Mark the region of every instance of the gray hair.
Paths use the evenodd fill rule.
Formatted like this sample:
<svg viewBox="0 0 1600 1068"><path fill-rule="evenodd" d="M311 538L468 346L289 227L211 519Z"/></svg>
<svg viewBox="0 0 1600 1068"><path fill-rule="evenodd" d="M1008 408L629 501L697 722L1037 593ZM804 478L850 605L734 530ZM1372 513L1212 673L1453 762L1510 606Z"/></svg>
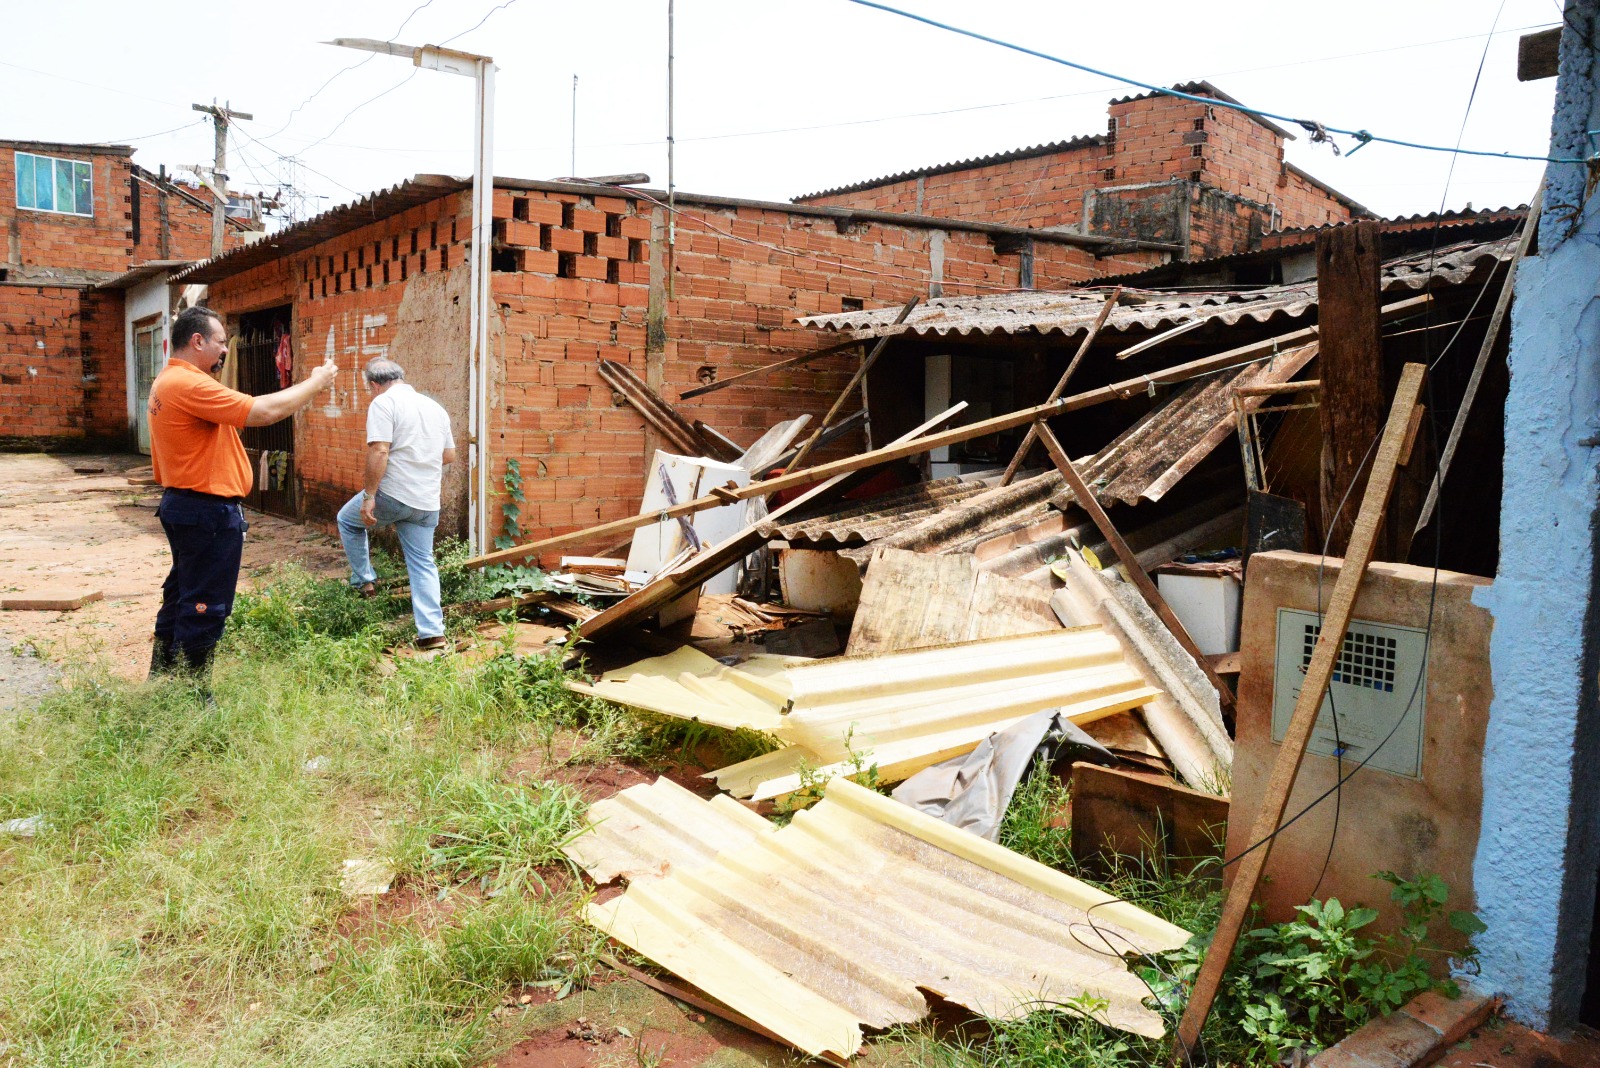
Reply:
<svg viewBox="0 0 1600 1068"><path fill-rule="evenodd" d="M374 385L385 385L404 379L404 370L398 363L383 357L378 357L369 361L365 369L365 378L368 383Z"/></svg>

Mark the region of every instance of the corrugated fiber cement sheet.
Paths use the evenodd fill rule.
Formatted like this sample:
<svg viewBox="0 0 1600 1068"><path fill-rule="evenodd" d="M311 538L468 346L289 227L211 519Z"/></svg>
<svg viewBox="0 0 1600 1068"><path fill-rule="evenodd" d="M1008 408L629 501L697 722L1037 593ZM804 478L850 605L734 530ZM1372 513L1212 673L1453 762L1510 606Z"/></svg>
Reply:
<svg viewBox="0 0 1600 1068"><path fill-rule="evenodd" d="M995 1019L1014 1019L1089 994L1108 1003L1101 1017L1113 1027L1152 1037L1165 1033L1161 1016L1143 1003L1151 992L1124 966L1124 953L1169 951L1188 941L1190 933L1070 877L839 777L828 783L823 800L777 831L725 850L702 867L678 867L664 877L638 880L620 897L589 907L585 916L598 928L811 1054L840 1063L858 1051L864 1028L916 1022L930 1010L923 989Z"/></svg>

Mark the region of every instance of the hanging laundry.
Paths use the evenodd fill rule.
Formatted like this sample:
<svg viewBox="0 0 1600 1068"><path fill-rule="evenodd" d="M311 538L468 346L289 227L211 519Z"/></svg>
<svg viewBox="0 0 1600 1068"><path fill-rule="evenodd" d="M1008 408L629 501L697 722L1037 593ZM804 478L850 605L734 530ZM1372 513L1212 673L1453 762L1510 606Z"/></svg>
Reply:
<svg viewBox="0 0 1600 1068"><path fill-rule="evenodd" d="M277 342L274 360L280 383L280 388L287 389L292 383L292 342L289 334L284 332Z"/></svg>

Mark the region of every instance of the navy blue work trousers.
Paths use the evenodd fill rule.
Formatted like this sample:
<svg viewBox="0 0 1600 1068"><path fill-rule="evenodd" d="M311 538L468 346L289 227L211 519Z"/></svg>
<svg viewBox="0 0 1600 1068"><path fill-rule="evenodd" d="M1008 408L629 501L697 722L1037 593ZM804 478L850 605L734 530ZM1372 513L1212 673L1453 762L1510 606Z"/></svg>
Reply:
<svg viewBox="0 0 1600 1068"><path fill-rule="evenodd" d="M180 489L166 489L157 511L171 549L172 567L162 587L162 603L155 620L155 638L173 660L180 660L195 670L204 667L221 637L233 605L247 524L239 501Z"/></svg>

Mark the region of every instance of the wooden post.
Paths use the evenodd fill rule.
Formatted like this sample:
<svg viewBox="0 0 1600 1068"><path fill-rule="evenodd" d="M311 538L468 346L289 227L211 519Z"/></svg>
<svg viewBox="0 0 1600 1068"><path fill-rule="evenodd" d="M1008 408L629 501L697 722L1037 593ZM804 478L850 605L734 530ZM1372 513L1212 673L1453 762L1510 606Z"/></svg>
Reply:
<svg viewBox="0 0 1600 1068"><path fill-rule="evenodd" d="M1404 368L1349 540L1349 548L1329 599L1319 635L1284 738L1276 756L1250 835L1251 843L1266 843L1241 856L1220 919L1190 994L1178 1031L1179 1055L1193 1052L1245 923L1252 898L1271 851L1271 837L1278 830L1353 612L1357 593L1376 546L1378 532L1394 482L1403 445L1426 370L1423 364L1408 363Z"/></svg>
<svg viewBox="0 0 1600 1068"><path fill-rule="evenodd" d="M1087 513L1113 549L1126 570L1130 579L1182 647L1195 661L1216 689L1224 712L1231 711L1235 702L1232 691L1216 672L1138 561L1136 555L1121 536L1099 503L1076 470L1048 425L1041 419L1035 423L1037 435L1073 493L1077 504Z"/></svg>
<svg viewBox="0 0 1600 1068"><path fill-rule="evenodd" d="M1070 379L1091 346L1112 310L1117 304L1122 289L1119 285L1110 292L1072 359L1047 399L1046 403L1054 402L1062 395ZM1000 485L1007 486L1011 484L1023 460L1034 442L1036 435L1035 429L1030 425L1021 444L1007 467Z"/></svg>
<svg viewBox="0 0 1600 1068"><path fill-rule="evenodd" d="M1379 309L1381 276L1380 231L1377 221L1364 221L1331 228L1318 236L1316 247L1318 288L1319 366L1323 385L1320 412L1322 433L1321 508L1330 556L1344 556L1354 524L1351 509L1339 510L1340 500L1356 501L1360 487L1355 485L1372 442L1377 437L1383 413L1384 381Z"/></svg>
<svg viewBox="0 0 1600 1068"><path fill-rule="evenodd" d="M859 383L864 384L868 372L885 349L892 335L886 335L879 338L871 351L861 363L851 380L840 393L814 432L801 448L792 465L796 469L803 467L805 460L817 442L833 421ZM895 321L896 326L904 323L918 304L920 298L913 297L904 307Z"/></svg>

